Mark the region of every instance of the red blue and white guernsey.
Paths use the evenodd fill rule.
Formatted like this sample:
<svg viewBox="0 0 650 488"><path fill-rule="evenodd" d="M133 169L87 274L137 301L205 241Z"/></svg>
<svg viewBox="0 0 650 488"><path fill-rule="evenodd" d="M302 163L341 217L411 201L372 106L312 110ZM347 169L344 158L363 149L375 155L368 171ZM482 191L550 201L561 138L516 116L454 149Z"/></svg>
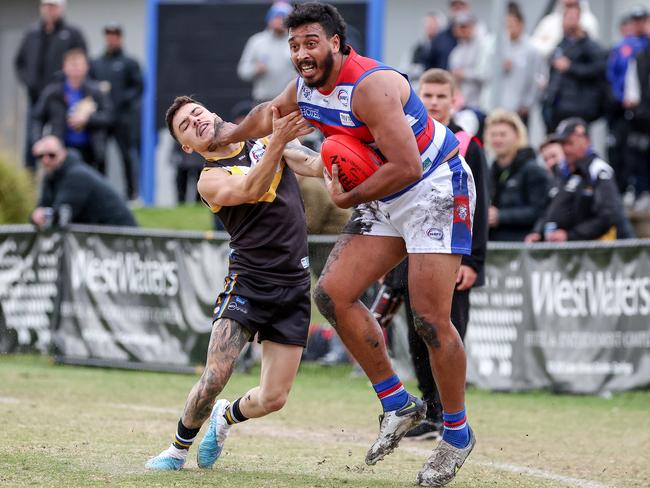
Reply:
<svg viewBox="0 0 650 488"><path fill-rule="evenodd" d="M401 190L380 200L357 205L349 222L342 232L366 235L402 237L409 253L436 253L471 254L472 223L475 204L475 187L471 171L461 156L453 154L459 144L452 131L429 116L423 104L412 89L409 98L402 110L414 134L421 157L423 172L421 179ZM316 127L327 137L337 134L347 134L374 147L375 141L368 127L353 115L352 103L356 86L367 76L376 71L393 69L374 60L363 57L352 50L343 65L334 89L329 94L306 86L302 78L296 79L297 101L303 117Z"/></svg>
<svg viewBox="0 0 650 488"><path fill-rule="evenodd" d="M373 72L381 70L396 70L375 60L358 55L351 47L350 52L341 69L335 88L329 93L325 94L306 85L300 76L297 80L297 101L303 117L320 130L325 137L338 134L350 135L372 146L374 145L374 138L365 123L356 118L352 111L352 103L355 89L362 80ZM430 175L456 148L459 144L452 131L430 117L420 99L412 89L409 98L402 110L415 136L423 165L423 179ZM409 190L416 183L382 200L387 201Z"/></svg>

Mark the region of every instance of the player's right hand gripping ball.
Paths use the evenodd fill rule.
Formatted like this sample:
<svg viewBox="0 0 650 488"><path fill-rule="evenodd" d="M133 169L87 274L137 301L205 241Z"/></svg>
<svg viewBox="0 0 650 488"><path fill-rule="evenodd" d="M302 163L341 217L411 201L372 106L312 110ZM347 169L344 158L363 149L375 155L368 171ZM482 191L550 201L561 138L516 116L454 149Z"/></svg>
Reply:
<svg viewBox="0 0 650 488"><path fill-rule="evenodd" d="M377 170L382 163L382 160L378 153L369 146L354 137L338 134L326 138L321 147L321 158L326 169L331 177L332 171L332 167L334 164L338 165L338 175L340 183L346 191L349 191L364 181Z"/></svg>

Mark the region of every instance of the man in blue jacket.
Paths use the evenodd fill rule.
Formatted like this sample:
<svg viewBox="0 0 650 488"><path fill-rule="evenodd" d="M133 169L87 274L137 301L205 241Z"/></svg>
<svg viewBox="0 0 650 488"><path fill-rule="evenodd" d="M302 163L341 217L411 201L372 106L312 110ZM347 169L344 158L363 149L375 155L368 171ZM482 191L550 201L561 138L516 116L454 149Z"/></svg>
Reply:
<svg viewBox="0 0 650 488"><path fill-rule="evenodd" d="M650 38L645 31L645 25L650 12L644 7L638 7L621 19L620 27L623 38L614 46L610 52L607 65L607 78L611 91L611 97L606 116L609 130L608 145L608 155L610 164L614 169L619 191L624 192L630 184L630 180L634 169L634 162L626 149L628 135L630 131L629 114L625 114L627 109L624 103L624 95L625 77L629 62L649 44Z"/></svg>

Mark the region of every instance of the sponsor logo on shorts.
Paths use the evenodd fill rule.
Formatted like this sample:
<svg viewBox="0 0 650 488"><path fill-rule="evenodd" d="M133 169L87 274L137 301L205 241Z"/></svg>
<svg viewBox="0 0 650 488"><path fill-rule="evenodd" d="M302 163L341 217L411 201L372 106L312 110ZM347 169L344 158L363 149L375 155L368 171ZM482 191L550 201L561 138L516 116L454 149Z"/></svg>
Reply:
<svg viewBox="0 0 650 488"><path fill-rule="evenodd" d="M236 303L238 303L244 305L248 302L247 299L244 298L239 296L236 296L235 299Z"/></svg>
<svg viewBox="0 0 650 488"><path fill-rule="evenodd" d="M442 230L438 228L430 228L426 231L426 235L430 238L436 240L442 240L444 236L444 234Z"/></svg>
<svg viewBox="0 0 650 488"><path fill-rule="evenodd" d="M242 304L237 303L237 300L233 301L235 302L232 301L229 303L227 309L230 311L237 311L247 315L248 311Z"/></svg>
<svg viewBox="0 0 650 488"><path fill-rule="evenodd" d="M301 262L302 267L305 269L309 268L310 263L309 258L310 257L306 256L302 258L300 262Z"/></svg>
<svg viewBox="0 0 650 488"><path fill-rule="evenodd" d="M351 118L351 116L347 113L341 112L340 115L340 119L341 123L345 126L354 127L354 123Z"/></svg>
<svg viewBox="0 0 650 488"><path fill-rule="evenodd" d="M349 95L347 91L343 89L342 89L338 91L337 97L339 101L343 106L348 107L349 99Z"/></svg>
<svg viewBox="0 0 650 488"><path fill-rule="evenodd" d="M431 159L428 156L422 163L423 168L423 172L425 172L431 167L432 163Z"/></svg>
<svg viewBox="0 0 650 488"><path fill-rule="evenodd" d="M305 85L303 85L302 90L302 95L305 100L311 100L313 90Z"/></svg>

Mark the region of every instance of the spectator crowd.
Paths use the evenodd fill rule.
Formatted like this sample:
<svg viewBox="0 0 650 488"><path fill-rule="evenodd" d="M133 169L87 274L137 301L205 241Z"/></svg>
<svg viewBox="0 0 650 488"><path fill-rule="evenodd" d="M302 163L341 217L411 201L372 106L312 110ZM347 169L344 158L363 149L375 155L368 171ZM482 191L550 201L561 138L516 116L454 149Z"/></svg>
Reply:
<svg viewBox="0 0 650 488"><path fill-rule="evenodd" d="M89 59L87 45L82 30L68 23L65 18L66 0L40 0L40 20L25 32L14 60L17 77L26 88L28 99L25 158L26 167L34 173L39 168L44 169L39 206L32 216L32 221L40 227L49 222L45 215L65 214L61 219L75 223L125 225L136 225L120 192L133 202L138 198L138 117L143 84L139 63L124 53L122 26L113 22L104 27L104 52L97 59ZM115 140L122 159L125 187L122 192L111 187L106 178L107 143L111 138Z"/></svg>
<svg viewBox="0 0 650 488"><path fill-rule="evenodd" d="M650 13L645 7L637 7L626 13L619 21L620 39L608 50L598 41L599 23L591 11L588 0L557 0L551 11L540 20L529 36L520 2L511 1L507 4L504 39L501 45L474 13L471 0L450 0L448 15L430 11L423 20L424 32L413 48L408 61L401 66L414 80L431 67L446 69L452 74L459 90L453 120L484 143L490 164L488 180L490 203L488 211L489 239L501 241L558 241L627 238L635 235L627 216L629 211L650 213ZM528 136L531 110L538 106L547 135L539 149L531 146ZM601 118L607 122L606 154L597 155L590 134L593 123ZM493 62L498 59L504 60L497 66Z"/></svg>
<svg viewBox="0 0 650 488"><path fill-rule="evenodd" d="M620 19L620 39L609 51L598 42L599 25L586 0L557 0L553 9L530 30L519 2L508 1L503 36L495 36L475 14L471 0L449 0L447 13L429 12L422 20L423 31L401 68L415 83L430 69L443 69L452 76L455 90L450 124L485 148L489 168L486 172L487 222L490 240L520 241L624 238L634 236L625 210L650 211L650 13L639 6ZM107 141L114 139L122 159L125 187L121 192L129 201L138 199L139 108L143 85L139 64L124 52L122 27L114 22L104 26L105 52L96 59L89 59L83 31L65 21L66 0L40 0L40 21L26 32L15 58L16 74L28 91L29 111L25 157L27 168L36 169L34 144L48 134L57 137L67 152L105 176ZM242 118L254 104L274 98L294 76L283 21L293 7L287 2L274 2L267 11L265 28L251 37L243 48L237 68L238 77L252 85L251 99L234 104L232 119ZM323 182L302 181L310 232L337 233L350 214L329 204ZM195 179L202 163L176 154L178 200L185 201L188 184ZM528 137L530 113L539 106L547 136L540 148L532 147ZM605 118L607 125L607 154L597 155L589 134L594 121ZM359 52L363 51L353 25L349 37ZM304 142L317 150L320 142L315 138ZM503 60L495 67L493 59Z"/></svg>

